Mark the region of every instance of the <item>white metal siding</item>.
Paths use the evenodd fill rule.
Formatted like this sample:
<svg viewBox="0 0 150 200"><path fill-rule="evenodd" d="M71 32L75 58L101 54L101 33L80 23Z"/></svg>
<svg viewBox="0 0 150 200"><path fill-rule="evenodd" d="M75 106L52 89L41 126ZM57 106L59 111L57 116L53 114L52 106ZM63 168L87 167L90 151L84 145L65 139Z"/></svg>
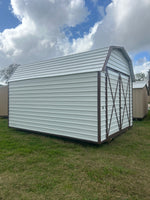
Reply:
<svg viewBox="0 0 150 200"><path fill-rule="evenodd" d="M101 109L100 107L101 112L100 114L101 118L100 116L101 120L101 128L100 126L101 130L101 142L105 140L106 138L106 106L105 101L106 103L105 98L105 73L101 72L101 76L100 81L101 79L100 86L100 92L101 90L100 99L100 103Z"/></svg>
<svg viewBox="0 0 150 200"><path fill-rule="evenodd" d="M116 49L112 50L110 57L108 61L107 66L119 71L124 73L128 75L130 75L129 65L127 60L126 59L120 51Z"/></svg>
<svg viewBox="0 0 150 200"><path fill-rule="evenodd" d="M30 130L48 133L65 136L97 142L97 78L97 72L87 73L62 76L55 77L41 78L19 81L14 82L10 82L9 87L9 126L14 127Z"/></svg>
<svg viewBox="0 0 150 200"><path fill-rule="evenodd" d="M108 113L108 126L109 136L119 131L119 126L117 121L117 117L120 123L120 115L119 110L120 112L119 99L119 83L117 87L117 85L119 76L119 74L109 70L108 71L109 78L107 78L107 97L108 103L107 101L108 109L107 107ZM115 99L115 104L113 107L113 99ZM109 81L110 78L110 83ZM111 92L112 89L112 94ZM115 109L116 107L116 111Z"/></svg>
<svg viewBox="0 0 150 200"><path fill-rule="evenodd" d="M129 127L129 114L131 110L129 111L131 104L130 106L130 102L129 98L130 100L129 96L130 97L129 93L130 95L129 81L128 83L129 79L128 81L129 78L127 76L121 75L121 76L123 87L121 85L121 109L122 107L121 112L121 114L122 128L123 129L127 127ZM126 101L126 105L125 107L125 103Z"/></svg>
<svg viewBox="0 0 150 200"><path fill-rule="evenodd" d="M108 48L101 48L103 49L99 49L95 50L67 56L57 58L41 62L25 65L18 67L16 71L10 80L10 82L12 81L29 79L34 78L56 76L72 74L90 72L101 71L101 70L103 66L108 52Z"/></svg>

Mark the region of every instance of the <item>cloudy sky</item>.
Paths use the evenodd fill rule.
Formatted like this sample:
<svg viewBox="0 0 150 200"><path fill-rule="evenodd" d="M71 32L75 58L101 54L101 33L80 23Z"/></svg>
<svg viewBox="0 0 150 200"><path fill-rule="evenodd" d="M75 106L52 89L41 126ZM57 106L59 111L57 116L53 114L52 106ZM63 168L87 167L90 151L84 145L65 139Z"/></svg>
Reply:
<svg viewBox="0 0 150 200"><path fill-rule="evenodd" d="M146 72L150 67L150 0L0 0L0 68L13 63L22 64L50 58L84 51L111 45L119 45L125 47L133 61L135 72Z"/></svg>

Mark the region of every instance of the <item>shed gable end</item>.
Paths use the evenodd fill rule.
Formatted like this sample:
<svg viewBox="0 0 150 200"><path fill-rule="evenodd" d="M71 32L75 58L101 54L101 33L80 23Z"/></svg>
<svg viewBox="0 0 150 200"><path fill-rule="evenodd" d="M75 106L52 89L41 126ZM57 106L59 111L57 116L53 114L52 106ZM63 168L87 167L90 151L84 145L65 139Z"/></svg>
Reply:
<svg viewBox="0 0 150 200"><path fill-rule="evenodd" d="M128 75L130 75L130 68L128 60L126 59L122 52L118 49L113 49L110 54L110 56L107 63L107 67L109 67L115 70L119 71Z"/></svg>

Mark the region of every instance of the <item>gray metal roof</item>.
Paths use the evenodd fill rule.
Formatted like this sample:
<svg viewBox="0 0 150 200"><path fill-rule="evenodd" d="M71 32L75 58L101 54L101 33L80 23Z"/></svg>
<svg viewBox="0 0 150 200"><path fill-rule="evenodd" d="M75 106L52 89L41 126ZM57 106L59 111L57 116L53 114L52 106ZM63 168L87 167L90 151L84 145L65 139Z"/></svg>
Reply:
<svg viewBox="0 0 150 200"><path fill-rule="evenodd" d="M145 87L146 86L147 88L147 80L143 81L137 81L133 83L133 88L136 89L141 89Z"/></svg>
<svg viewBox="0 0 150 200"><path fill-rule="evenodd" d="M123 47L122 47L110 46L112 47L107 47L90 51L85 52L66 56L56 58L36 63L22 65L16 69L15 73L13 75L8 82L15 81L29 79L35 78L48 77L56 76L73 74L89 72L100 71L105 70L105 65L106 67L111 52L113 49L117 49L121 51L127 60L128 61L131 74L132 80L134 80L134 75L133 70L132 63L127 53Z"/></svg>

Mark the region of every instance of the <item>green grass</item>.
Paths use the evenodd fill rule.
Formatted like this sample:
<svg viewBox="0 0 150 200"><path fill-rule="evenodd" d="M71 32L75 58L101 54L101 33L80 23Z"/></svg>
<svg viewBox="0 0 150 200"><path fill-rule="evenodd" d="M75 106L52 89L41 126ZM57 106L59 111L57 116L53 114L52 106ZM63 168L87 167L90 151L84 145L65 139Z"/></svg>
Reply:
<svg viewBox="0 0 150 200"><path fill-rule="evenodd" d="M95 145L57 138L40 135L9 128L7 124L7 119L0 119L0 200L85 200L150 200L150 111L149 114L143 121L135 121L133 128L115 139L110 144Z"/></svg>

